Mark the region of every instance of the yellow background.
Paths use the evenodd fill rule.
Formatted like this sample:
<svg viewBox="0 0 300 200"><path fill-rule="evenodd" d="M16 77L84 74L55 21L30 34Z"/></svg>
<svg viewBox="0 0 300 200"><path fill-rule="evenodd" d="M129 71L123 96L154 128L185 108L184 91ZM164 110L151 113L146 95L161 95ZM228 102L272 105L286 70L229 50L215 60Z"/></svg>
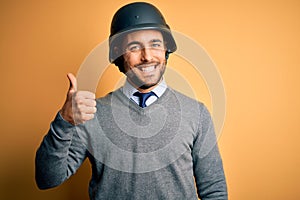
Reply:
<svg viewBox="0 0 300 200"><path fill-rule="evenodd" d="M204 47L217 65L223 80L227 98L225 124L219 141L229 188L229 196L231 200L269 200L280 199L295 200L300 199L299 181L300 177L300 77L300 1L294 0L235 0L219 1L189 0L181 1L153 0L152 2L160 8L171 28L192 38ZM76 73L84 59L93 48L108 37L111 19L116 9L128 2L124 0L104 1L75 1L1 0L0 5L0 77L0 118L1 122L0 131L1 136L0 145L0 199L71 199L88 199L87 190L90 173L87 161L76 175L60 187L46 191L37 190L34 180L34 162L35 152L42 138L49 128L49 124L64 101L65 95L68 88L67 72ZM204 90L203 101L209 104L209 100ZM116 69L111 68L112 74L120 76Z"/></svg>

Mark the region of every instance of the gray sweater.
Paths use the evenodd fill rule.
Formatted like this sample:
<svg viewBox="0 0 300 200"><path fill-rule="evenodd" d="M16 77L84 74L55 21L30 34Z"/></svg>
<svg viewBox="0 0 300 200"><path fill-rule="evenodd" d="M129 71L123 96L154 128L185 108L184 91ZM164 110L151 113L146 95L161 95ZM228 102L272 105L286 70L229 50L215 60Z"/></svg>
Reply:
<svg viewBox="0 0 300 200"><path fill-rule="evenodd" d="M86 158L90 160L92 167L92 175L89 187L90 199L104 200L115 199L126 199L130 200L149 199L157 200L170 199L184 200L184 199L221 200L227 199L227 188L221 160L210 114L204 105L169 88L156 102L143 109L127 98L119 89L103 98L97 99L97 111L95 118L81 125L74 126L63 120L59 113L51 124L49 132L44 138L36 154L36 181L39 188L44 189L58 186L75 173Z"/></svg>

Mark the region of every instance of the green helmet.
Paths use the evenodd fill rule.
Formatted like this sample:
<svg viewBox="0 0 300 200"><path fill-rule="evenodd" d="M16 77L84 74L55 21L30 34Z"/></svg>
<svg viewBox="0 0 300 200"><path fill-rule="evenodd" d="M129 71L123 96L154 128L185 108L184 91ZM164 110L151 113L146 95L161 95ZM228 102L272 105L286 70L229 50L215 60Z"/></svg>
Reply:
<svg viewBox="0 0 300 200"><path fill-rule="evenodd" d="M118 58L122 56L121 53L117 54L114 50L114 47L118 47L122 41L124 35L130 32L141 30L157 30L161 31L166 42L166 46L167 48L166 53L168 57L168 54L176 51L177 47L169 26L167 25L165 20L163 16L159 10L154 6L148 3L140 2L132 3L124 6L119 9L115 14L112 20L110 33L109 40L109 58L110 62L115 64L120 67L117 62Z"/></svg>

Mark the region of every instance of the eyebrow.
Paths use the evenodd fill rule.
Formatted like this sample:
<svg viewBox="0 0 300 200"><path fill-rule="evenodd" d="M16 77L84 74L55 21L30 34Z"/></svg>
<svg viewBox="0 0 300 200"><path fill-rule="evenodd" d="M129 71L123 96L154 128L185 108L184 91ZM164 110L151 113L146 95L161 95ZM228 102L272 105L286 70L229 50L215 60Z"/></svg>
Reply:
<svg viewBox="0 0 300 200"><path fill-rule="evenodd" d="M129 43L125 46L128 47L132 45L136 45L136 44L140 45L141 43L137 41L134 41Z"/></svg>
<svg viewBox="0 0 300 200"><path fill-rule="evenodd" d="M154 39L149 42L155 43L158 42L162 43L163 42L159 39Z"/></svg>
<svg viewBox="0 0 300 200"><path fill-rule="evenodd" d="M125 46L128 47L129 47L129 46L138 44L139 45L142 43L137 41L133 41L129 43ZM151 39L149 43L157 43L157 42L161 43L163 42L159 39L152 39L152 41Z"/></svg>

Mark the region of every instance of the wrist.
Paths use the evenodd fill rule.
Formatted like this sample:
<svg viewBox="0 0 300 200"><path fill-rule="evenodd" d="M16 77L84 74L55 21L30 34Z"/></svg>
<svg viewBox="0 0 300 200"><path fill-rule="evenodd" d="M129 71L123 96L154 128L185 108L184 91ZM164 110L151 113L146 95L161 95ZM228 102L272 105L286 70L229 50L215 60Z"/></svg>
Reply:
<svg viewBox="0 0 300 200"><path fill-rule="evenodd" d="M59 112L60 115L63 120L69 122L70 124L75 125L72 115L72 113L70 117L70 113L69 115L67 111L66 113L62 108Z"/></svg>

